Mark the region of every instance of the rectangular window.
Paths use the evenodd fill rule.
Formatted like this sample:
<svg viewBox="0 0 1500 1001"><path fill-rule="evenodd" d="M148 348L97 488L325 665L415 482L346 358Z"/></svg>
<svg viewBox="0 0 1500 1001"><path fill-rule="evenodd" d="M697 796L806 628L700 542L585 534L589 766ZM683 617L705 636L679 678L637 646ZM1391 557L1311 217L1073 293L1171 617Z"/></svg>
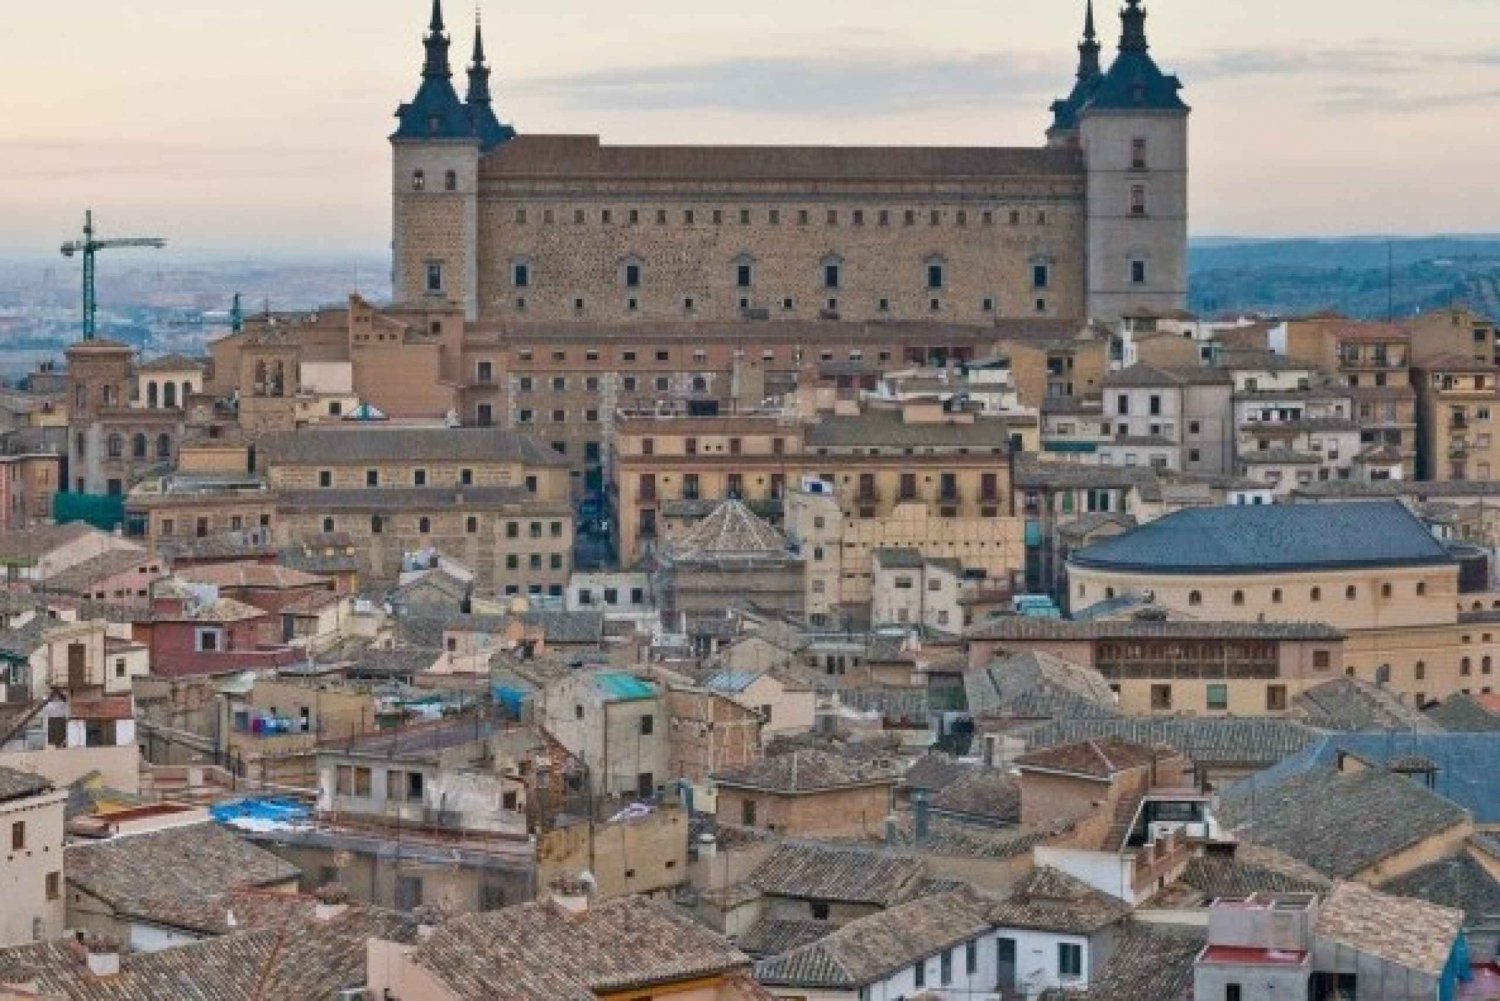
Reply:
<svg viewBox="0 0 1500 1001"><path fill-rule="evenodd" d="M841 266L835 263L829 263L824 266L824 279L826 288L836 289L841 286Z"/></svg>
<svg viewBox="0 0 1500 1001"><path fill-rule="evenodd" d="M1058 968L1060 978L1065 980L1078 979L1082 977L1082 967L1083 951L1081 945L1072 943L1058 943Z"/></svg>
<svg viewBox="0 0 1500 1001"><path fill-rule="evenodd" d="M513 285L518 288L524 288L529 287L530 281L530 269L527 263L518 262L513 265L512 279L513 277Z"/></svg>
<svg viewBox="0 0 1500 1001"><path fill-rule="evenodd" d="M1145 261L1141 260L1133 260L1130 265L1131 269L1131 282L1138 285L1147 283L1147 266Z"/></svg>
<svg viewBox="0 0 1500 1001"><path fill-rule="evenodd" d="M641 716L639 723L639 731L642 736L648 736L654 734L654 716L651 715Z"/></svg>
<svg viewBox="0 0 1500 1001"><path fill-rule="evenodd" d="M977 974L978 970L978 941L972 940L965 944L965 965L966 973L971 977Z"/></svg>
<svg viewBox="0 0 1500 1001"><path fill-rule="evenodd" d="M430 294L442 293L443 289L443 264L434 262L426 264L426 291Z"/></svg>
<svg viewBox="0 0 1500 1001"><path fill-rule="evenodd" d="M1224 711L1228 709L1228 684L1208 684L1207 689L1207 709L1211 711Z"/></svg>
<svg viewBox="0 0 1500 1001"><path fill-rule="evenodd" d="M926 986L926 969L925 960L921 960L914 966L913 973L914 985L918 988L922 988Z"/></svg>
<svg viewBox="0 0 1500 1001"><path fill-rule="evenodd" d="M26 845L26 823L23 821L17 821L12 823L11 828L11 851L21 851L25 849Z"/></svg>
<svg viewBox="0 0 1500 1001"><path fill-rule="evenodd" d="M1137 217L1142 217L1146 215L1146 189L1144 185L1132 185L1130 193L1130 215Z"/></svg>
<svg viewBox="0 0 1500 1001"><path fill-rule="evenodd" d="M940 981L941 985L946 986L950 985L952 981L953 967L952 958L953 954L952 951L945 950L940 957Z"/></svg>
<svg viewBox="0 0 1500 1001"><path fill-rule="evenodd" d="M1039 289L1047 288L1049 284L1050 270L1048 264L1034 264L1032 268L1033 286Z"/></svg>
<svg viewBox="0 0 1500 1001"><path fill-rule="evenodd" d="M752 285L752 267L748 264L742 264L737 266L737 287L744 289L749 289Z"/></svg>
<svg viewBox="0 0 1500 1001"><path fill-rule="evenodd" d="M1133 170L1147 170L1147 140L1143 138L1134 138L1131 144L1131 161Z"/></svg>
<svg viewBox="0 0 1500 1001"><path fill-rule="evenodd" d="M942 264L938 263L928 264L927 273L927 281L929 289L940 289L944 287L944 269Z"/></svg>

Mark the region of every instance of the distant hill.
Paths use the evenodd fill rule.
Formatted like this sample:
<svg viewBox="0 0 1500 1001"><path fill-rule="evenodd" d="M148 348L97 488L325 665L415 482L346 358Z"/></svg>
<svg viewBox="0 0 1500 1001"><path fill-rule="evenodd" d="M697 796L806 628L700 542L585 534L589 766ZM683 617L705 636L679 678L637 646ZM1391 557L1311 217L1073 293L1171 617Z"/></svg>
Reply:
<svg viewBox="0 0 1500 1001"><path fill-rule="evenodd" d="M1190 250L1190 307L1199 313L1250 312L1301 314L1330 308L1360 318L1384 318L1392 301L1397 318L1463 302L1491 315L1500 315L1500 236L1484 235L1396 239L1375 238L1263 240L1211 237L1193 240Z"/></svg>

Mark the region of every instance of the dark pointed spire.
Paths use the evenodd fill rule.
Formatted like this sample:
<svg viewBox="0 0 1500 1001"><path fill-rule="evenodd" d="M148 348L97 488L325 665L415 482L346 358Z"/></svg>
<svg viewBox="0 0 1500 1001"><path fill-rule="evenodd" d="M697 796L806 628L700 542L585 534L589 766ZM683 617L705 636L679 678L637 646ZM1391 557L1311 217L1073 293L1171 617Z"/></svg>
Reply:
<svg viewBox="0 0 1500 1001"><path fill-rule="evenodd" d="M1126 0L1126 6L1121 13L1123 29L1119 47L1122 52L1146 52L1149 48L1145 27L1147 13L1141 6L1141 0Z"/></svg>
<svg viewBox="0 0 1500 1001"><path fill-rule="evenodd" d="M479 12L476 9L476 26L472 61L468 71L468 87L467 102L471 105L490 102L492 98L490 90L490 80L491 72L487 64L483 45L482 24Z"/></svg>
<svg viewBox="0 0 1500 1001"><path fill-rule="evenodd" d="M1087 81L1097 78L1102 73L1100 56L1102 47L1098 41L1095 25L1093 0L1087 0L1086 17L1083 39L1079 46L1080 60L1077 76L1080 81Z"/></svg>
<svg viewBox="0 0 1500 1001"><path fill-rule="evenodd" d="M449 58L450 39L446 33L442 10L442 0L433 0L432 16L428 34L424 40L426 59L423 72L424 77L435 77L448 78L452 76Z"/></svg>
<svg viewBox="0 0 1500 1001"><path fill-rule="evenodd" d="M515 130L500 121L494 110L490 83L491 71L487 63L483 42L480 14L476 8L476 27L472 62L468 69L468 91L466 100L469 116L473 123L483 149L487 151L515 137Z"/></svg>

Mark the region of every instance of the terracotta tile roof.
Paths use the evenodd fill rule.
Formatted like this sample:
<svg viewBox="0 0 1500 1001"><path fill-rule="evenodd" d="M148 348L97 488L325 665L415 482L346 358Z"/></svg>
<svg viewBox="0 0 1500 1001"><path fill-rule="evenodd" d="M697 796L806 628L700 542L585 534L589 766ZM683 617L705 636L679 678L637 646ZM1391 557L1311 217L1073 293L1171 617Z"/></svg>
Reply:
<svg viewBox="0 0 1500 1001"><path fill-rule="evenodd" d="M209 932L225 931L225 900L232 890L281 884L298 878L298 868L209 822L67 846L64 859L67 883L98 898L123 915L173 927Z"/></svg>
<svg viewBox="0 0 1500 1001"><path fill-rule="evenodd" d="M1040 651L1022 651L999 657L986 667L965 672L964 681L968 708L972 714L1038 719L1110 717L1120 716L1113 691L1097 671Z"/></svg>
<svg viewBox="0 0 1500 1001"><path fill-rule="evenodd" d="M1112 719L1059 719L1024 730L1019 734L1031 748L1041 748L1089 739L1116 737L1140 743L1170 745L1198 765L1266 768L1316 745L1320 738L1319 732L1298 721L1272 718L1220 718L1172 719L1121 717Z"/></svg>
<svg viewBox="0 0 1500 1001"><path fill-rule="evenodd" d="M327 585L328 579L278 565L255 562L205 564L182 568L176 571L176 577L190 582L233 588L286 589Z"/></svg>
<svg viewBox="0 0 1500 1001"><path fill-rule="evenodd" d="M46 584L47 590L73 594L85 594L97 583L109 577L154 564L160 570L160 561L141 550L127 550L107 552L87 559L48 578Z"/></svg>
<svg viewBox="0 0 1500 1001"><path fill-rule="evenodd" d="M24 530L14 530L0 533L0 562L14 562L29 563L67 544L92 535L104 536L101 532L82 522L72 522L62 525L33 526Z"/></svg>
<svg viewBox="0 0 1500 1001"><path fill-rule="evenodd" d="M1333 641L1344 637L1343 633L1329 625L1313 622L1221 622L1190 620L1099 619L1084 621L1053 619L1025 616L1006 616L979 623L966 633L968 639L1021 640L1089 640L1143 637L1190 639L1245 639Z"/></svg>
<svg viewBox="0 0 1500 1001"><path fill-rule="evenodd" d="M778 919L767 917L762 919L737 938L736 945L752 957L759 958L777 956L820 940L836 930L836 926L829 921L811 920Z"/></svg>
<svg viewBox="0 0 1500 1001"><path fill-rule="evenodd" d="M805 988L853 989L879 981L894 972L989 931L992 927L991 912L994 902L966 889L921 898L852 922L827 937L779 957L757 964L756 977L766 985Z"/></svg>
<svg viewBox="0 0 1500 1001"><path fill-rule="evenodd" d="M945 788L976 770L976 766L962 762L950 755L939 751L929 751L915 761L907 770L903 778L903 786L910 789L934 792Z"/></svg>
<svg viewBox="0 0 1500 1001"><path fill-rule="evenodd" d="M565 466L569 460L530 435L512 433L492 428L430 428L361 426L352 428L312 427L266 435L259 441L262 453L269 466L296 464L350 465L382 461L417 460L440 455L449 461L498 462L545 466Z"/></svg>
<svg viewBox="0 0 1500 1001"><path fill-rule="evenodd" d="M52 790L53 786L50 781L40 775L19 771L11 768L0 766L0 803L33 796Z"/></svg>
<svg viewBox="0 0 1500 1001"><path fill-rule="evenodd" d="M1313 869L1277 851L1242 842L1233 853L1211 852L1191 859L1180 881L1200 893L1208 900L1224 897L1245 897L1257 893L1309 893L1326 891L1332 882Z"/></svg>
<svg viewBox="0 0 1500 1001"><path fill-rule="evenodd" d="M1163 753L1158 749L1116 738L1103 738L1056 746L1026 753L1015 759L1015 764L1022 769L1036 769L1063 773L1091 778L1106 779L1120 772L1148 766Z"/></svg>
<svg viewBox="0 0 1500 1001"><path fill-rule="evenodd" d="M732 788L751 788L784 793L806 793L864 785L894 784L898 777L894 765L879 759L868 761L855 759L818 750L795 750L790 753L763 758L759 761L714 774L716 784Z"/></svg>
<svg viewBox="0 0 1500 1001"><path fill-rule="evenodd" d="M305 897L286 896L287 905L276 903L266 909L263 922L255 922L256 910L241 899L236 906L250 917L242 930L203 941L156 951L123 954L119 974L99 978L89 972L83 949L70 939L0 950L0 983L35 983L50 1001L160 1001L174 999L198 1001L260 1001L264 999L329 998L367 983L367 939L374 938L409 943L415 936L415 923L408 916L382 909L353 905L323 921L313 917L313 903Z"/></svg>
<svg viewBox="0 0 1500 1001"><path fill-rule="evenodd" d="M1324 898L1315 929L1316 937L1348 946L1379 959L1433 976L1442 975L1463 922L1464 912L1410 898L1390 896L1356 883L1342 883Z"/></svg>
<svg viewBox="0 0 1500 1001"><path fill-rule="evenodd" d="M1391 690L1356 678L1340 677L1306 690L1293 700L1293 710L1311 725L1326 729L1355 731L1392 729L1413 732L1438 732L1441 728L1430 718Z"/></svg>
<svg viewBox="0 0 1500 1001"><path fill-rule="evenodd" d="M992 921L998 927L1049 931L1080 935L1089 935L1128 916L1131 911L1130 905L1119 899L1097 891L1071 876L1050 867L1041 867L1033 870L1024 882L1005 900L995 905L991 912Z"/></svg>
<svg viewBox="0 0 1500 1001"><path fill-rule="evenodd" d="M748 968L749 958L723 938L668 907L637 897L627 897L592 905L584 914L569 914L552 904L525 904L457 918L446 923L412 953L416 963L452 992L458 1001L593 1001L600 993L657 986Z"/></svg>
<svg viewBox="0 0 1500 1001"><path fill-rule="evenodd" d="M869 849L813 843L787 842L776 847L747 878L750 885L768 895L832 902L875 904L884 907L902 898L925 870L924 862L910 854L895 854Z"/></svg>
<svg viewBox="0 0 1500 1001"><path fill-rule="evenodd" d="M1381 891L1393 895L1418 899L1464 912L1466 927L1494 928L1500 921L1500 883L1487 868L1466 851L1434 862L1379 885Z"/></svg>
<svg viewBox="0 0 1500 1001"><path fill-rule="evenodd" d="M482 160L482 175L491 179L569 176L654 179L746 180L759 183L836 178L868 181L969 178L974 179L1045 175L1082 176L1078 151L1059 148L869 146L639 146L602 144L596 135L520 135Z"/></svg>
<svg viewBox="0 0 1500 1001"><path fill-rule="evenodd" d="M983 822L1015 824L1020 821L1020 784L1016 778L1000 770L976 770L939 791L931 797L930 804L933 811Z"/></svg>

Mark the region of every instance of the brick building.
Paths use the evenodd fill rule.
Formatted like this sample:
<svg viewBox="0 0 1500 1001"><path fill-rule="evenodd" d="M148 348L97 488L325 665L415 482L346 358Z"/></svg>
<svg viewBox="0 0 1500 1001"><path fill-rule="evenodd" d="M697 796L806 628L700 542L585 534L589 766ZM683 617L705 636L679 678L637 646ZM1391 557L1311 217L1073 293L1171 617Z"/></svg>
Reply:
<svg viewBox="0 0 1500 1001"><path fill-rule="evenodd" d="M1129 310L1181 308L1186 291L1187 109L1176 78L1162 73L1149 53L1141 2L1130 0L1123 11L1119 54L1105 70L1090 15L1073 92L1055 104L1045 147L1019 148L606 146L595 136L521 134L497 121L489 92L489 70L477 40L466 101L451 84L450 44L439 5L428 31L422 83L413 100L400 106L393 144L394 272L397 301L460 304L467 319L492 325L530 319L627 323L689 319L732 320L749 313L784 319L943 319L985 323L996 317L1047 316L1112 319Z"/></svg>
<svg viewBox="0 0 1500 1001"><path fill-rule="evenodd" d="M327 533L347 533L365 559L369 580L396 580L404 555L434 548L474 568L483 587L507 594L551 594L561 597L571 569L573 518L564 459L532 438L488 429L363 425L322 427L269 434L258 444L257 463L277 497L276 532L281 545Z"/></svg>

